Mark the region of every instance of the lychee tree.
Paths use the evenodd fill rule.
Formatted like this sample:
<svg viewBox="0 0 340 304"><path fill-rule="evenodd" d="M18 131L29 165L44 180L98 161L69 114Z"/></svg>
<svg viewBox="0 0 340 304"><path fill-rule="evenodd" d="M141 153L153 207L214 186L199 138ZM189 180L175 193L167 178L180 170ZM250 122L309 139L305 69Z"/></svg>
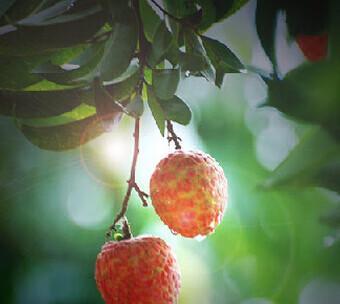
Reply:
<svg viewBox="0 0 340 304"><path fill-rule="evenodd" d="M339 52L339 5L334 1L281 1L257 0L255 24L260 42L273 67L269 72L245 63L225 44L205 34L209 28L232 15L248 2L247 0L165 0L161 1L151 0L36 0L32 1L6 0L0 3L0 114L13 117L18 128L31 143L42 149L60 151L76 148L112 129L127 114L134 122L134 149L126 193L119 211L106 233L107 242L98 256L96 276L99 289L107 303L119 303L128 297L116 280L125 280L134 267L142 272L149 260L150 265L167 274L168 292L130 294L132 303L175 303L178 294L179 278L174 259L167 245L157 238L141 238L133 239L126 216L131 192L136 191L144 207L150 201L149 196L137 183L136 172L139 150L140 119L147 106L150 110L161 136L173 144L176 151L166 156L158 165L150 181L151 200L158 215L171 230L187 237L211 234L221 220L227 203L227 185L223 170L213 158L203 152L182 151L181 139L176 133L174 123L189 125L192 114L190 108L176 93L181 79L189 77L201 77L221 88L228 73L253 73L258 75L268 87L268 97L265 105L274 107L293 118L320 126L301 142L283 164L261 186L271 187L289 184L320 185L338 191L339 184L333 181L339 178L339 170L333 170L332 164L338 164L339 156L338 148L340 112L338 100L339 77L330 77L331 81L324 81L330 73L338 73L340 65L335 55ZM285 16L289 41L297 43L309 64L304 64L284 75L280 71L276 47L277 39L276 29L280 13ZM122 267L126 272L112 278L113 269L120 266L115 258L130 256ZM324 149L301 162L301 155L319 146L321 142ZM159 280L157 273L141 283L146 286ZM159 261L153 257L160 249L165 260ZM327 106L319 107L321 98ZM325 91L330 93L325 97L321 94Z"/></svg>

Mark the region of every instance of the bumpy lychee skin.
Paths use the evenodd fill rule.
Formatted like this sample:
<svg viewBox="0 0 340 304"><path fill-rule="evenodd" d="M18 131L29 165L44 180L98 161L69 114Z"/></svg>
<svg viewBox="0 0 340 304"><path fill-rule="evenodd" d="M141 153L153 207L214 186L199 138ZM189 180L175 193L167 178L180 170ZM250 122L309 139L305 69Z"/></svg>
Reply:
<svg viewBox="0 0 340 304"><path fill-rule="evenodd" d="M108 242L103 245L101 252L97 256L95 276L97 286L106 304L172 304L177 302L180 286L180 276L176 261L172 253L170 248L162 239L154 237L141 237L117 242Z"/></svg>
<svg viewBox="0 0 340 304"><path fill-rule="evenodd" d="M217 162L210 156L202 152L185 152L180 150L170 154L159 162L150 180L150 188L152 203L157 213L165 224L174 232L186 237L205 236L213 232L222 219L227 202L227 182L223 170Z"/></svg>
<svg viewBox="0 0 340 304"><path fill-rule="evenodd" d="M314 62L319 61L325 58L327 54L328 46L328 37L327 33L323 33L325 34L317 35L300 35L296 37L296 40L300 48L304 55L309 61Z"/></svg>

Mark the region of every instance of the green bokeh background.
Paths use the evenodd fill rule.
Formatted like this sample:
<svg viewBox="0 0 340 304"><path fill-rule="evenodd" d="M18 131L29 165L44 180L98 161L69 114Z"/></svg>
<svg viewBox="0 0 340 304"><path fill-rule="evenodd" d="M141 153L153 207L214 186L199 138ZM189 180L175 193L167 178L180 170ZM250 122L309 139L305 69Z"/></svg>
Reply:
<svg viewBox="0 0 340 304"><path fill-rule="evenodd" d="M133 195L128 213L134 235L149 234L163 237L173 248L181 267L182 277L181 304L294 304L340 304L340 252L339 231L321 223L320 218L335 208L339 200L337 194L321 188L289 188L277 190L263 190L260 185L298 142L307 127L289 120L273 108L257 108L253 105L263 102L266 90L264 84L253 75L228 75L220 91L204 80L189 79L182 82L179 92L191 106L194 118L189 127L174 126L184 141L183 148L204 150L218 160L224 170L229 182L229 203L223 221L214 234L203 240L192 240L173 235L156 216L152 206L144 209L137 197ZM20 133L11 119L0 118L0 287L0 303L31 304L52 304L103 303L94 282L94 265L96 257L104 241L104 234L123 198L132 154L132 120L126 117L118 128L77 150L59 153L42 151L30 144ZM227 40L246 64L260 58L265 68L268 63L256 46L251 19L247 18L252 10L251 3L234 16L211 30L211 35ZM137 176L139 183L148 191L148 179L156 162L171 149L158 132L149 112L142 119L141 152ZM297 64L303 57L293 48L290 59Z"/></svg>

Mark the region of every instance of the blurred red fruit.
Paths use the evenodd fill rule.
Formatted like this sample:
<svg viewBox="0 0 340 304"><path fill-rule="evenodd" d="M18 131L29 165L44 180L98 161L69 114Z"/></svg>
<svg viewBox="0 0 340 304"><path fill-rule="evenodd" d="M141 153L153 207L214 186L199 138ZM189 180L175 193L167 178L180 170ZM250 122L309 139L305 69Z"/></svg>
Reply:
<svg viewBox="0 0 340 304"><path fill-rule="evenodd" d="M296 40L298 44L304 55L308 60L313 62L321 60L325 58L327 54L328 46L328 35L329 34L326 33L319 35L300 35L296 37Z"/></svg>

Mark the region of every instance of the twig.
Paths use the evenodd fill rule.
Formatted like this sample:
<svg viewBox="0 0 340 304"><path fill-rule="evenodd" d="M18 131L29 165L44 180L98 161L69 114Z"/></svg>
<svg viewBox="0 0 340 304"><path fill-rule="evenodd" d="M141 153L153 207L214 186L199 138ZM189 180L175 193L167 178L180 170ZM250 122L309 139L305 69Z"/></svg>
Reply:
<svg viewBox="0 0 340 304"><path fill-rule="evenodd" d="M135 180L136 174L136 168L139 150L139 138L140 122L140 118L135 118L134 141L134 151L129 180L127 181L128 185L127 191L123 200L121 210L116 216L112 224L109 228L106 234L107 238L111 237L112 232L117 224L121 219L125 218L124 220L127 224L127 220L125 217L128 207L128 203L133 189L135 189L143 203L143 206L147 206L146 198L148 197L148 194L142 191L137 184ZM126 227L127 231L131 234L130 228ZM126 237L126 235L123 236Z"/></svg>
<svg viewBox="0 0 340 304"><path fill-rule="evenodd" d="M182 23L182 19L179 18L173 15L167 11L160 5L154 0L151 0L152 3L165 15L166 15L172 19L178 22Z"/></svg>
<svg viewBox="0 0 340 304"><path fill-rule="evenodd" d="M181 146L180 141L182 141L180 137L177 136L173 128L172 122L169 120L167 120L167 125L168 137L167 137L169 144L173 141L175 145L175 149L177 150L181 149Z"/></svg>

